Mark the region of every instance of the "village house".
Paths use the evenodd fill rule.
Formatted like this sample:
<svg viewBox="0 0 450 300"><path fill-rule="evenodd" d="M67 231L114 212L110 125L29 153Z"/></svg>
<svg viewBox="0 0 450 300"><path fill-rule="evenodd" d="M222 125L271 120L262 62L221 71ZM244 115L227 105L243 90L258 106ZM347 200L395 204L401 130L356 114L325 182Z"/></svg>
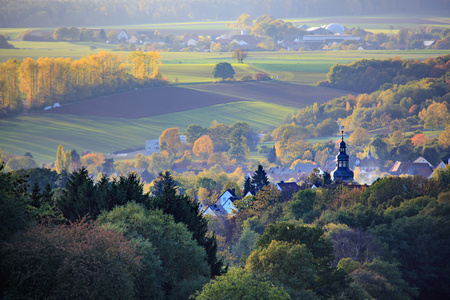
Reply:
<svg viewBox="0 0 450 300"><path fill-rule="evenodd" d="M117 37L117 40L120 42L124 42L129 40L129 36L127 32L125 30L121 30Z"/></svg>
<svg viewBox="0 0 450 300"><path fill-rule="evenodd" d="M412 162L402 162L398 161L392 166L388 172L392 175L396 176L403 175L409 175L413 176L415 175L419 175L425 178L430 178L434 171L434 169L432 165L422 157L419 157L416 161Z"/></svg>
<svg viewBox="0 0 450 300"><path fill-rule="evenodd" d="M133 44L138 44L142 43L138 37L136 37L138 36L134 34L128 39L128 43Z"/></svg>
<svg viewBox="0 0 450 300"><path fill-rule="evenodd" d="M219 196L218 200L213 204L209 206L205 209L203 213L206 214L212 214L218 216L224 216L233 215L236 210L236 208L233 203L234 201L240 199L236 196L235 192L235 188L231 189L228 189L223 193Z"/></svg>
<svg viewBox="0 0 450 300"><path fill-rule="evenodd" d="M151 154L156 152L160 152L160 150L159 139L156 139L152 140L147 140L146 143L145 147L146 153L147 155L151 155Z"/></svg>
<svg viewBox="0 0 450 300"><path fill-rule="evenodd" d="M361 172L367 173L371 173L380 169L380 165L378 159L374 158L371 154L371 153L369 149L367 156L360 160L356 158L355 167L359 168Z"/></svg>

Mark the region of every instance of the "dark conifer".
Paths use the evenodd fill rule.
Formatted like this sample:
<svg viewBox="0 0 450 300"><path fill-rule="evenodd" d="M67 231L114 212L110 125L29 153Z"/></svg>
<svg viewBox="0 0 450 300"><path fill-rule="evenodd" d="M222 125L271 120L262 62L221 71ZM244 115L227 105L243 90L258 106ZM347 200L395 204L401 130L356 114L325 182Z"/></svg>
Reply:
<svg viewBox="0 0 450 300"><path fill-rule="evenodd" d="M208 264L210 267L212 277L222 274L223 261L216 258L217 246L217 242L215 236L208 235L207 219L205 219L200 211L198 202L191 200L187 195L177 194L177 186L171 175L170 171L164 171L155 181L156 188L154 194L147 203L147 208L152 209L160 209L165 213L173 216L176 222L184 223L193 234L193 238L197 241L198 245L204 247L207 255Z"/></svg>
<svg viewBox="0 0 450 300"><path fill-rule="evenodd" d="M269 184L269 181L266 173L262 165L258 165L258 167L252 179L251 183L254 184L257 191Z"/></svg>

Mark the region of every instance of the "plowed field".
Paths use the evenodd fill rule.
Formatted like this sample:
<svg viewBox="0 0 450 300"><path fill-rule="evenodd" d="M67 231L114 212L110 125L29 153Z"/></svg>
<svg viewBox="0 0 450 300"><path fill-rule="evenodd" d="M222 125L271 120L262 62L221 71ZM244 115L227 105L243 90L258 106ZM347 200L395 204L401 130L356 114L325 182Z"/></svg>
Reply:
<svg viewBox="0 0 450 300"><path fill-rule="evenodd" d="M301 108L316 102L322 103L349 93L344 91L275 81L265 82L227 83L194 85L182 87L159 87L128 92L79 102L42 112L44 114L64 114L134 119L180 112L222 104L245 100L250 101L261 101L290 107Z"/></svg>

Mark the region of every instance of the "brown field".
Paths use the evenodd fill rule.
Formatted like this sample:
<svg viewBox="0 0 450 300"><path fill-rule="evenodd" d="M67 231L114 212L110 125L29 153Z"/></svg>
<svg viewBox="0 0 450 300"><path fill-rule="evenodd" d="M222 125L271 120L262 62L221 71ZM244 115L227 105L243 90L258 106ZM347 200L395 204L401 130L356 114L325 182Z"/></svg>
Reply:
<svg viewBox="0 0 450 300"><path fill-rule="evenodd" d="M266 82L228 83L191 85L182 87L169 86L165 87L158 87L117 94L65 105L59 108L43 111L42 114L65 114L134 119L185 111L221 104L245 100L252 101L260 101L298 108L305 107L316 102L323 103L334 98L349 94L345 91L274 81Z"/></svg>

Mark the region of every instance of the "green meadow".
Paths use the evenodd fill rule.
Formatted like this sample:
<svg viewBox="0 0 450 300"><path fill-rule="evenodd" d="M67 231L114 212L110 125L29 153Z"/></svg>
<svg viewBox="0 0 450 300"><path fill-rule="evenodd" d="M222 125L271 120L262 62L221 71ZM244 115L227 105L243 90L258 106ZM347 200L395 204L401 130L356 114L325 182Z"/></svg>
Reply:
<svg viewBox="0 0 450 300"><path fill-rule="evenodd" d="M222 122L228 124L244 120L257 131L268 126L276 126L280 124L286 114L294 112L294 108L256 101L244 101L218 105L182 112L139 119L128 119L52 114L45 115L37 113L26 116L13 117L0 119L0 148L5 151L22 156L27 151L33 154L34 158L39 162L43 161L49 163L55 160L55 155L58 145L62 144L65 149L76 149L79 153L88 149L93 152L109 153L120 150L145 146L145 140L158 138L166 128L177 127L183 132L190 124L195 123L209 127L213 121Z"/></svg>
<svg viewBox="0 0 450 300"><path fill-rule="evenodd" d="M195 123L208 126L214 121L230 124L244 120L257 130L279 125L287 113L293 113L294 108L261 102L256 99L249 101L236 102L187 111L139 119L123 119L87 116L32 113L26 116L11 117L0 119L0 149L22 156L26 151L31 152L37 161L51 162L55 160L56 149L60 143L67 149L76 149L80 152L88 149L94 152L108 153L128 148L144 147L146 139L156 139L167 127L178 127L182 131L190 124ZM251 52L243 64L239 64L231 57L231 53L191 52L163 52L160 67L161 74L174 84L196 84L213 82L212 71L216 62L231 62L236 73L235 78L239 79L245 75L253 75L258 72L268 72L275 80L305 85L316 85L318 81L325 80L330 67L336 64L345 64L360 59L383 59L398 56L404 59L422 59L448 54L447 50L406 50L402 51L303 51ZM35 59L42 57L63 57L75 59L101 51L111 51L118 46L113 44L86 42L27 42L17 40L29 28L5 28L0 30L0 34L8 35L16 49L0 49L0 63L13 58L21 60L28 57ZM209 30L233 32L238 30L226 26L234 21L225 22L206 22L151 24L105 27L106 30L156 30L164 30L164 34L182 30L196 32L200 35ZM410 24L407 17L398 16L401 20L394 24L394 29L390 32L388 25L375 20L380 17L368 18L360 24L343 22L341 17L338 22L348 27L360 27L375 33L395 34L400 27L409 27L426 26L429 24ZM321 18L286 20L296 24L321 25ZM444 16L437 18L427 18L423 20L437 21L450 24L450 18ZM127 56L130 52L114 52ZM450 27L450 25L435 25L439 27ZM41 30L53 31L49 28Z"/></svg>

